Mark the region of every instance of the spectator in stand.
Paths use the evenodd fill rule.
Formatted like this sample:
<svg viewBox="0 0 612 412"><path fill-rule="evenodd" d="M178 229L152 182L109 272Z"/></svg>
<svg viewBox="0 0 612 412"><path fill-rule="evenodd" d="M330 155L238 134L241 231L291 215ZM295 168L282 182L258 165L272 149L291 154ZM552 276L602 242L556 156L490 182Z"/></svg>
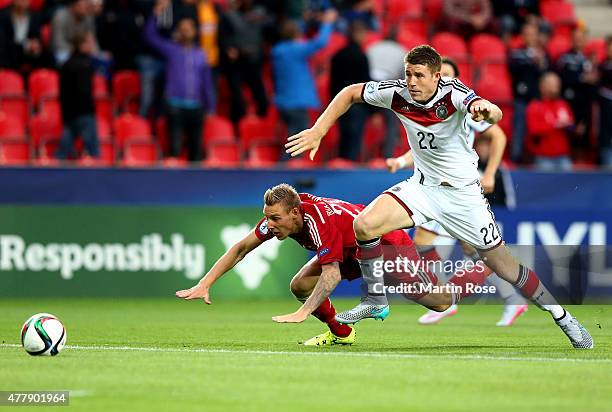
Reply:
<svg viewBox="0 0 612 412"><path fill-rule="evenodd" d="M221 71L227 79L231 94L230 111L230 117L236 124L246 113L246 107L241 87L243 82L248 85L255 100L257 116L263 117L267 114L268 100L264 86L262 73L264 44L263 31L268 19L262 9L254 5L254 0L235 0L231 5L229 10L222 17L219 29Z"/></svg>
<svg viewBox="0 0 612 412"><path fill-rule="evenodd" d="M327 45L332 31L332 27L337 15L336 11L329 9L324 13L319 33L315 38L307 41L301 41L298 37L300 33L297 23L291 20L283 21L281 28L281 40L271 49L271 59L273 71L275 91L275 102L281 116L287 127L288 137L308 128L310 122L308 113L308 109L320 109L320 103L313 78L308 63L308 58Z"/></svg>
<svg viewBox="0 0 612 412"><path fill-rule="evenodd" d="M344 33L348 33L353 22L359 22L366 26L369 30L378 31L381 29L375 11L373 0L341 0L334 3L338 6L340 13L340 17L338 23L338 29Z"/></svg>
<svg viewBox="0 0 612 412"><path fill-rule="evenodd" d="M606 60L602 62L599 68L599 95L600 115L599 128L600 163L608 167L612 166L612 36L606 39L607 51L607 55Z"/></svg>
<svg viewBox="0 0 612 412"><path fill-rule="evenodd" d="M219 21L221 13L220 7L211 0L198 0L196 4L197 20L199 24L199 40L200 46L206 54L209 66L211 67L213 80L214 96L216 101L217 89L217 83L219 68Z"/></svg>
<svg viewBox="0 0 612 412"><path fill-rule="evenodd" d="M545 50L540 43L539 38L538 26L533 23L526 23L522 29L522 34L523 46L510 51L509 60L509 68L512 77L514 100L513 137L512 136L511 157L516 162L521 162L523 153L523 144L525 137L525 111L529 102L538 96L539 81L543 73L549 69L549 60Z"/></svg>
<svg viewBox="0 0 612 412"><path fill-rule="evenodd" d="M370 69L370 78L375 81L382 81L396 79L404 79L405 75L405 68L403 63L407 50L395 41L396 35L395 30L391 30L387 38L377 42L370 46L366 51ZM385 120L385 139L383 145L383 157L388 158L395 157L394 151L397 143L401 136L399 127L400 123L393 111L384 109L373 108L373 110L382 114Z"/></svg>
<svg viewBox="0 0 612 412"><path fill-rule="evenodd" d="M175 37L176 41L171 41L164 38L158 33L156 27L158 19L170 5L169 0L158 0L154 11L154 15L150 17L145 26L145 39L166 58L166 79L165 96L167 108L168 131L170 140L170 156L175 158L180 155L182 146L183 134L187 134L188 148L188 157L190 161L199 161L203 158L202 141L203 113L214 113L211 77L211 73L204 52L196 44L197 28L196 23L192 18L186 17L178 22Z"/></svg>
<svg viewBox="0 0 612 412"><path fill-rule="evenodd" d="M72 53L69 58L60 68L60 101L64 130L58 149L55 155L58 159L66 159L73 155L74 141L77 136L82 136L85 149L88 155L95 158L99 157L99 147L96 127L95 112L92 87L94 71L92 56L96 46L95 39L92 32L82 32L74 35L71 47Z"/></svg>
<svg viewBox="0 0 612 412"><path fill-rule="evenodd" d="M558 72L561 77L562 82L563 96L569 103L573 111L576 120L575 141L577 148L584 148L588 146L591 129L592 111L592 105L595 99L595 85L597 78L596 65L583 53L587 42L587 33L582 27L574 30L572 38L572 46L571 50L564 54L558 59L557 64Z"/></svg>
<svg viewBox="0 0 612 412"><path fill-rule="evenodd" d="M345 87L357 83L364 83L370 81L368 59L362 47L368 29L366 25L359 21L354 21L349 28L349 40L346 46L338 51L331 59L330 86L330 96L335 96ZM363 142L363 132L365 123L369 115L367 105L353 105L339 120L340 135L339 152L339 157L354 161L359 161Z"/></svg>
<svg viewBox="0 0 612 412"><path fill-rule="evenodd" d="M40 67L46 64L40 33L41 23L40 16L29 9L30 4L30 0L13 0L12 5L4 9L0 10L0 66L9 68L25 72L29 72L31 68Z"/></svg>
<svg viewBox="0 0 612 412"><path fill-rule="evenodd" d="M517 33L524 25L528 21L530 16L535 16L539 15L539 0L496 0L492 2L494 14L498 19L502 37L507 38L511 35Z"/></svg>
<svg viewBox="0 0 612 412"><path fill-rule="evenodd" d="M445 24L446 30L458 34L464 38L468 38L475 34L483 32L492 32L495 30L491 4L490 0L444 0L442 17Z"/></svg>
<svg viewBox="0 0 612 412"><path fill-rule="evenodd" d="M72 51L72 45L71 40L75 37L75 33L88 32L95 36L95 20L91 12L89 0L69 0L66 6L58 9L52 19L52 49L57 65L60 66L68 59ZM99 50L98 43L95 37L93 37L95 55Z"/></svg>
<svg viewBox="0 0 612 412"><path fill-rule="evenodd" d="M529 151L533 154L536 168L543 171L569 171L572 167L570 156L570 149L569 136L575 125L573 113L568 103L560 97L561 83L559 76L552 72L546 72L540 80L540 91L541 99L531 101L527 107L527 140L526 145Z"/></svg>

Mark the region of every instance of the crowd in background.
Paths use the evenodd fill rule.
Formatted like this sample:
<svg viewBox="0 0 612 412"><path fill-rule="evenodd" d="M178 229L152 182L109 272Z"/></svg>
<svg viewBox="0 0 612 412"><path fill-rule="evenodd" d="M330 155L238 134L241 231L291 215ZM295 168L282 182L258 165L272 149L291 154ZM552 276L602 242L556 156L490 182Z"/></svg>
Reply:
<svg viewBox="0 0 612 412"><path fill-rule="evenodd" d="M59 159L74 158L77 135L83 139L83 155L99 158L99 124L93 78L95 73L104 77L111 87L114 74L131 70L139 74L139 94L136 102L113 108L113 119L124 111L148 121L167 159L203 160L212 153L202 136L211 133L207 119L221 117L231 122L234 136L240 136L243 119L257 117L273 124L276 160L287 160L281 147L287 137L308 127L332 97L348 84L377 80L403 78L403 57L409 46L442 31L456 34L466 41L483 32L497 36L508 47L504 69L512 88L512 99L507 105L509 143L506 160L517 165L531 165L544 170L569 170L576 165L612 165L612 43L609 38L596 54L589 48L588 30L579 21L564 29L568 44L553 56L549 46L559 33L553 24L540 16L540 0L441 0L434 17L422 14L426 27L413 17L408 24L395 18L408 10L413 2L362 0L173 0L11 0L0 12L0 66L23 74L24 78L42 67L59 71L59 100L63 130L54 156ZM397 155L406 149L402 128L392 112L356 104L341 119L326 148L339 158L356 162ZM487 90L475 90L486 98Z"/></svg>

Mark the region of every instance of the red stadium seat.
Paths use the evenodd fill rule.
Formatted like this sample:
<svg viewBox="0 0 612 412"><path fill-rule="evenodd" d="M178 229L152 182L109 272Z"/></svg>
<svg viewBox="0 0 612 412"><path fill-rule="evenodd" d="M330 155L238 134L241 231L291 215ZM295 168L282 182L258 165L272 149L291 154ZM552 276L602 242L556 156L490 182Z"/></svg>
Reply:
<svg viewBox="0 0 612 412"><path fill-rule="evenodd" d="M28 120L29 111L27 98L24 96L0 96L0 112L4 112L7 116L18 117L22 123L26 124Z"/></svg>
<svg viewBox="0 0 612 412"><path fill-rule="evenodd" d="M109 97L109 93L108 86L106 79L102 74L96 73L93 79L93 90L94 98L105 98Z"/></svg>
<svg viewBox="0 0 612 412"><path fill-rule="evenodd" d="M217 141L235 141L235 134L233 125L231 121L221 116L214 116L207 116L204 126L203 134L204 144Z"/></svg>
<svg viewBox="0 0 612 412"><path fill-rule="evenodd" d="M385 137L385 124L383 114L375 114L370 116L365 125L363 139L363 149L362 158L366 160L380 156L381 147Z"/></svg>
<svg viewBox="0 0 612 412"><path fill-rule="evenodd" d="M478 65L486 63L493 63L506 64L507 58L507 52L506 47L502 40L495 36L487 34L477 34L469 42L469 48L473 64Z"/></svg>
<svg viewBox="0 0 612 412"><path fill-rule="evenodd" d="M350 169L354 168L358 166L358 163L353 161L342 158L336 158L329 160L325 165L327 168L332 169Z"/></svg>
<svg viewBox="0 0 612 412"><path fill-rule="evenodd" d="M159 153L157 145L151 141L144 141L137 139L135 140L129 139L125 141L123 148L123 158L121 164L128 167L147 167L156 165L159 159Z"/></svg>
<svg viewBox="0 0 612 412"><path fill-rule="evenodd" d="M138 139L147 141L150 141L152 136L149 122L144 118L132 114L126 113L115 119L113 127L115 132L116 143L121 147L127 139Z"/></svg>
<svg viewBox="0 0 612 412"><path fill-rule="evenodd" d="M19 118L14 116L10 116L3 112L0 112L0 140L25 140L26 135L25 130L25 124Z"/></svg>
<svg viewBox="0 0 612 412"><path fill-rule="evenodd" d="M109 166L114 165L116 160L115 155L115 148L113 142L109 141L104 142L100 142L99 146L100 152L100 157L99 161L102 165Z"/></svg>
<svg viewBox="0 0 612 412"><path fill-rule="evenodd" d="M363 48L366 49L372 45L384 39L381 33L374 31L368 31L366 34L363 44Z"/></svg>
<svg viewBox="0 0 612 412"><path fill-rule="evenodd" d="M124 112L126 111L133 112L137 111L136 104L140 96L140 75L135 71L124 70L115 73L112 79L112 89L113 99L115 106L119 111Z"/></svg>
<svg viewBox="0 0 612 412"><path fill-rule="evenodd" d="M7 165L12 165L16 166L21 165L27 165L30 161L30 147L28 142L20 141L4 141L0 143L0 164Z"/></svg>
<svg viewBox="0 0 612 412"><path fill-rule="evenodd" d="M606 41L602 38L594 38L589 40L585 48L584 53L588 58L592 57L599 63L603 62L606 58L607 52L607 48Z"/></svg>
<svg viewBox="0 0 612 412"><path fill-rule="evenodd" d="M387 0L387 20L392 23L398 22L409 18L412 19L419 19L423 18L424 10L423 0Z"/></svg>
<svg viewBox="0 0 612 412"><path fill-rule="evenodd" d="M111 124L105 118L101 117L96 117L96 122L97 132L98 138L100 142L112 142L112 135Z"/></svg>
<svg viewBox="0 0 612 412"><path fill-rule="evenodd" d="M278 144L257 144L250 147L248 153L248 158L244 166L254 168L260 168L275 167L280 159L281 149Z"/></svg>
<svg viewBox="0 0 612 412"><path fill-rule="evenodd" d="M31 118L29 124L29 129L33 144L38 147L39 143L45 140L52 139L59 140L63 132L61 123L48 118L44 116L39 115Z"/></svg>
<svg viewBox="0 0 612 412"><path fill-rule="evenodd" d="M330 77L328 73L321 73L315 79L318 96L322 104L325 106L331 101L330 95Z"/></svg>
<svg viewBox="0 0 612 412"><path fill-rule="evenodd" d="M558 2L548 2L542 3L540 7L541 11L542 17L552 24L555 34L570 34L572 30L576 27L577 20L573 3L566 1L560 1Z"/></svg>
<svg viewBox="0 0 612 412"><path fill-rule="evenodd" d="M488 99L498 105L505 104L509 104L513 102L512 86L510 81L504 82L495 77L489 77L483 78L476 83L476 89L481 97Z"/></svg>
<svg viewBox="0 0 612 412"><path fill-rule="evenodd" d="M24 83L22 76L18 72L10 70L0 69L0 96L23 96L25 92Z"/></svg>
<svg viewBox="0 0 612 412"><path fill-rule="evenodd" d="M423 17L419 17L417 18L407 18L400 21L397 25L398 33L403 33L404 37L408 34L412 34L422 38L427 37L428 33L428 29L427 22Z"/></svg>
<svg viewBox="0 0 612 412"><path fill-rule="evenodd" d="M56 71L47 69L37 69L31 73L28 79L28 88L31 102L33 107L37 109L42 99L57 99L59 96L59 76Z"/></svg>
<svg viewBox="0 0 612 412"><path fill-rule="evenodd" d="M413 32L404 30L400 30L397 35L397 42L401 45L407 50L409 50L416 46L428 43L427 39L421 35Z"/></svg>
<svg viewBox="0 0 612 412"><path fill-rule="evenodd" d="M236 167L240 166L240 159L238 145L235 143L223 142L209 144L207 147L207 158L201 164L205 167L217 168Z"/></svg>
<svg viewBox="0 0 612 412"><path fill-rule="evenodd" d="M49 99L41 101L40 107L38 113L43 116L47 117L57 122L62 122L61 106L58 99Z"/></svg>
<svg viewBox="0 0 612 412"><path fill-rule="evenodd" d="M444 0L426 0L424 7L425 16L430 22L435 23L439 21L443 11L443 6Z"/></svg>
<svg viewBox="0 0 612 412"><path fill-rule="evenodd" d="M107 97L100 97L94 99L96 117L105 119L108 123L112 123L113 119L113 104L111 99Z"/></svg>
<svg viewBox="0 0 612 412"><path fill-rule="evenodd" d="M310 169L317 168L321 165L315 161L311 161L306 155L301 157L293 158L283 163L286 168L291 169Z"/></svg>
<svg viewBox="0 0 612 412"><path fill-rule="evenodd" d="M572 42L568 35L554 35L549 41L546 46L546 49L553 63L563 54L570 50L572 46Z"/></svg>
<svg viewBox="0 0 612 412"><path fill-rule="evenodd" d="M264 142L273 143L277 142L276 131L276 122L269 118L261 118L253 115L249 115L241 119L238 126L239 132L240 143L243 148L247 148L254 142Z"/></svg>
<svg viewBox="0 0 612 412"><path fill-rule="evenodd" d="M0 0L0 8L3 8L8 6L11 5L13 0Z"/></svg>
<svg viewBox="0 0 612 412"><path fill-rule="evenodd" d="M386 160L387 159L383 158L377 157L379 158L374 158L368 161L366 166L370 169L387 169Z"/></svg>
<svg viewBox="0 0 612 412"><path fill-rule="evenodd" d="M468 52L466 42L459 36L452 33L442 32L434 35L431 41L431 46L437 50L441 55L452 59L457 63L462 63L468 61Z"/></svg>
<svg viewBox="0 0 612 412"><path fill-rule="evenodd" d="M473 86L473 75L471 66L467 63L457 63L457 67L459 71L459 77L460 81L466 85L466 86L471 87Z"/></svg>

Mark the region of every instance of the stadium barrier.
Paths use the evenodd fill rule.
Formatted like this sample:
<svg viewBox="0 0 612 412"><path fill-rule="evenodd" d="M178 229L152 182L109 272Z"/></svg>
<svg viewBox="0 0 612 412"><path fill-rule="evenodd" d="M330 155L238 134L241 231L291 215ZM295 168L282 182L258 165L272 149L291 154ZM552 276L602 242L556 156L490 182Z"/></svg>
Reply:
<svg viewBox="0 0 612 412"><path fill-rule="evenodd" d="M172 296L175 290L193 285L224 251L248 232L261 219L262 195L265 189L280 182L292 183L299 190L366 204L383 190L408 175L391 175L383 171L360 170L342 171L228 170L1 169L0 174L0 296ZM612 296L612 261L605 245L612 243L610 232L612 204L612 175L601 173L549 174L518 171L511 174L516 190L516 210L494 209L507 244L540 245L529 250L516 250L527 264L534 267L547 284L562 291L578 281L579 288L572 286L571 299L580 300L586 290L590 296ZM215 285L214 297L289 297L289 280L311 255L293 242L272 240L258 249ZM359 282L343 283L337 290L338 296L359 294ZM572 275L577 258L585 278ZM451 249L451 256L460 258L460 247Z"/></svg>

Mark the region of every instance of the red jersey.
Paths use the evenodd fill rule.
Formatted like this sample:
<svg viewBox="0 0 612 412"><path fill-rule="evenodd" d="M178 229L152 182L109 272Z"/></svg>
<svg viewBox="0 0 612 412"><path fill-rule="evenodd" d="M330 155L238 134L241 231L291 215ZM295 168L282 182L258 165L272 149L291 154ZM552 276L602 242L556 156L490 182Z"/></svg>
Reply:
<svg viewBox="0 0 612 412"><path fill-rule="evenodd" d="M319 197L306 193L300 193L301 204L300 209L303 217L304 225L301 232L290 236L306 249L317 252L319 263L323 265L335 262L341 262L356 261L357 246L353 228L353 223L358 214L366 207L360 204L357 205L337 199ZM400 245L412 245L410 237L402 230L397 230L383 236L384 243ZM263 242L275 236L268 230L266 218L262 218L255 229L256 236Z"/></svg>
<svg viewBox="0 0 612 412"><path fill-rule="evenodd" d="M568 133L565 128L558 126L564 124L574 124L574 118L570 107L567 102L561 99L553 100L535 100L529 103L526 113L528 135L526 144L528 149L536 156L545 156L554 157L558 156L569 155L570 151Z"/></svg>

